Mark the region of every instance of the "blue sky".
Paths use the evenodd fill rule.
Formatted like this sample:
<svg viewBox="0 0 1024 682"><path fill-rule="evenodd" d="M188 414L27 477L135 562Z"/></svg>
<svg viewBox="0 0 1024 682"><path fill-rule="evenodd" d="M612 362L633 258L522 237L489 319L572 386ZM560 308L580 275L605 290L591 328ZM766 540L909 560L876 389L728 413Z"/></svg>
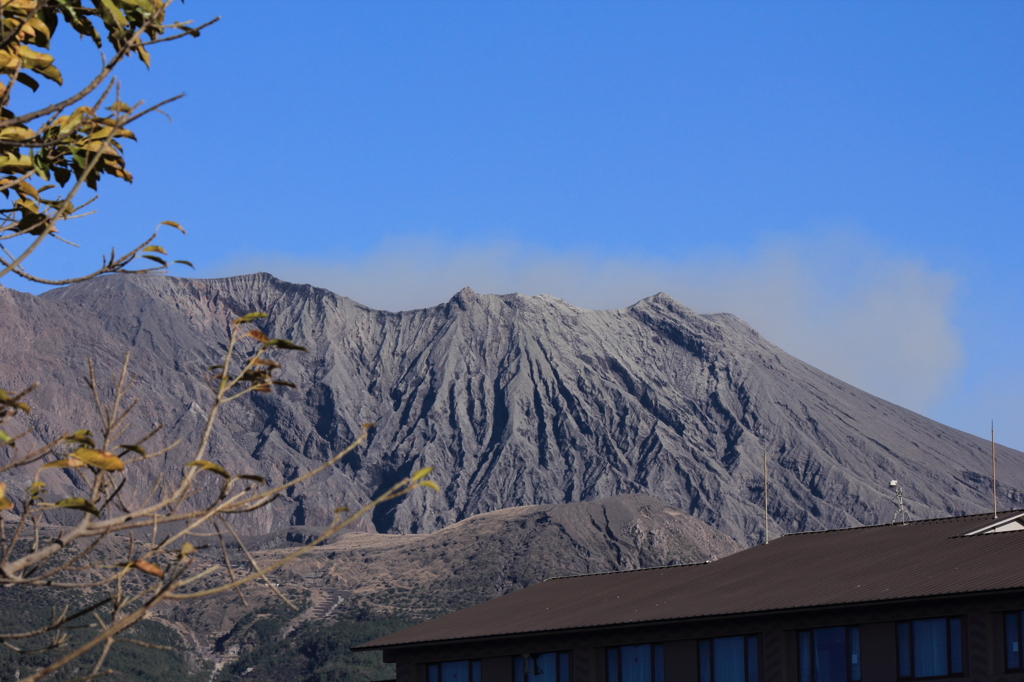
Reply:
<svg viewBox="0 0 1024 682"><path fill-rule="evenodd" d="M182 222L190 235L163 240L176 257L192 259L201 278L268 269L282 278L322 285L371 306L395 310L440 303L466 284L484 293L549 293L585 307L615 308L662 290L699 312L733 311L786 350L845 380L953 426L985 437L994 418L999 441L1024 449L1022 340L1024 299L1024 2L309 2L290 15L290 2L206 0L177 7L179 17L224 18L200 38L157 48L151 72L134 65L122 73L124 97L152 102L184 91L188 97L136 127L140 142L127 150L134 186L103 186L97 214L65 232L82 245L80 253L55 245L36 260L38 271L59 271L112 245L122 245L164 218ZM69 82L82 82L97 62L87 44L61 43Z"/></svg>

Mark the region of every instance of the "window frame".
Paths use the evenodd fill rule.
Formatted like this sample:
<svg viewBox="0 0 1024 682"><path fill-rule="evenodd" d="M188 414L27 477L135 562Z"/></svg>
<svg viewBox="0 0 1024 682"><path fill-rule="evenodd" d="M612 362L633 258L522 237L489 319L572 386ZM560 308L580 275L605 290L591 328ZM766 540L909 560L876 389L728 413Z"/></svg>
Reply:
<svg viewBox="0 0 1024 682"><path fill-rule="evenodd" d="M621 650L623 646L650 646L650 678L652 682L665 682L664 653L664 643L660 642L644 642L646 643L619 645L605 647L605 682L622 682L622 657ZM609 658L613 649L616 653L616 668L614 681L610 673ZM659 660L661 664L661 670L659 675L658 666Z"/></svg>
<svg viewBox="0 0 1024 682"><path fill-rule="evenodd" d="M960 615L931 617L897 621L896 626L897 661L897 680L930 680L967 677L967 662L963 653L967 651L966 640L965 617ZM946 673L941 675L925 676L915 676L914 623L940 619L945 621L946 643ZM900 629L901 625L907 625L909 634L909 660L911 671L910 676L904 676L900 667ZM953 649L953 641L951 624L953 620L958 621L959 634L960 664L961 671L952 673Z"/></svg>
<svg viewBox="0 0 1024 682"><path fill-rule="evenodd" d="M556 682L571 682L573 678L573 662L571 650L557 650L553 651L532 652L527 655L517 656L513 657L512 666L512 678L513 682L528 682L529 676L529 672L524 664L526 660L536 660L537 657L551 654L555 654L555 678ZM566 674L568 679L562 681L562 657L566 656ZM521 663L523 664L523 672L521 679L517 676L516 666ZM472 682L481 682L475 680Z"/></svg>
<svg viewBox="0 0 1024 682"><path fill-rule="evenodd" d="M808 634L811 639L810 658L810 682L817 682L817 649L814 645L814 633L818 630L825 630L840 627L844 628L845 646L845 654L846 682L861 682L863 678L863 657L860 644L861 640L860 625L848 625L846 626L836 626L802 629L797 631L797 643L798 653L797 674L800 682L804 682L800 676L800 668L802 655L801 648L801 635ZM854 629L857 634L857 649L859 676L855 679L852 674L853 666L851 647L851 633Z"/></svg>
<svg viewBox="0 0 1024 682"><path fill-rule="evenodd" d="M734 637L743 637L744 682L761 682L763 678L762 662L763 654L760 634L741 634L727 636L702 638L697 640L698 666L697 679L702 681L701 672L702 662L701 647L705 642L708 647L708 682L715 682L714 649L713 642L717 639L728 639ZM756 661L754 666L756 677L751 679L750 650L751 641L753 641L756 655Z"/></svg>
<svg viewBox="0 0 1024 682"><path fill-rule="evenodd" d="M1004 672L1011 673L1024 671L1024 635L1021 630L1021 626L1024 621L1024 611L1013 611L1003 612L1003 640L1004 654L1003 658L1004 666ZM1007 623L1010 618L1015 618L1016 622L1016 637L1018 666L1014 667L1010 667L1010 648L1009 631L1007 627Z"/></svg>
<svg viewBox="0 0 1024 682"><path fill-rule="evenodd" d="M454 659L456 660L439 661L426 664L426 678L427 682L444 682L441 679L441 666L447 663L459 663L464 661L468 664L469 674L469 682L481 682L482 674L482 666L481 659ZM431 669L436 670L436 678L431 680Z"/></svg>

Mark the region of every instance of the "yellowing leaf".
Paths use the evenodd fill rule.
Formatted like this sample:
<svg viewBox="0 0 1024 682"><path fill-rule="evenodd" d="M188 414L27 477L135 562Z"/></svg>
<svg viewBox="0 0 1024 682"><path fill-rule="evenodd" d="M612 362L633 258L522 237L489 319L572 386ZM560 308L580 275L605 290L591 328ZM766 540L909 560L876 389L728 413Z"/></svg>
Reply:
<svg viewBox="0 0 1024 682"><path fill-rule="evenodd" d="M0 482L0 511L1 511L13 508L13 502L6 497L6 483Z"/></svg>
<svg viewBox="0 0 1024 682"><path fill-rule="evenodd" d="M286 339L269 339L268 341L264 341L263 343L265 347L272 347L287 350L299 350L307 353L307 348L298 345Z"/></svg>
<svg viewBox="0 0 1024 682"><path fill-rule="evenodd" d="M185 231L180 224L174 221L162 221L159 225L167 225L176 229L177 229L183 233L185 233Z"/></svg>
<svg viewBox="0 0 1024 682"><path fill-rule="evenodd" d="M233 320L232 323L234 325L246 323L256 319L267 318L268 314L261 312L251 312Z"/></svg>
<svg viewBox="0 0 1024 682"><path fill-rule="evenodd" d="M239 479L250 480L254 481L260 484L265 484L266 482L264 478L260 476L256 475L247 474L245 475L239 475L238 477Z"/></svg>
<svg viewBox="0 0 1024 682"><path fill-rule="evenodd" d="M19 126L11 126L0 130L0 140L22 141L34 138L36 135L35 131L25 127Z"/></svg>
<svg viewBox="0 0 1024 682"><path fill-rule="evenodd" d="M263 332L257 329L252 329L247 335L261 342L265 343L270 340Z"/></svg>
<svg viewBox="0 0 1024 682"><path fill-rule="evenodd" d="M78 468L87 466L86 462L78 460L60 459L40 466L39 472L45 469L58 468Z"/></svg>
<svg viewBox="0 0 1024 682"><path fill-rule="evenodd" d="M59 85L63 85L62 75L58 68L52 64L51 64L43 68L36 68L35 71L48 79L55 82Z"/></svg>
<svg viewBox="0 0 1024 682"><path fill-rule="evenodd" d="M203 470L208 470L225 478L230 478L230 474L221 466L213 462L205 460L196 460L186 464L186 467L198 467Z"/></svg>
<svg viewBox="0 0 1024 682"><path fill-rule="evenodd" d="M75 432L67 438L68 441L73 442L81 443L90 447L96 447L90 433L92 432L87 429L82 429Z"/></svg>
<svg viewBox="0 0 1024 682"><path fill-rule="evenodd" d="M155 252L167 255L167 251L162 247L158 245L151 245L142 249L143 252Z"/></svg>
<svg viewBox="0 0 1024 682"><path fill-rule="evenodd" d="M164 572L157 566L145 560L138 560L131 562L130 566L145 573L161 578L164 576Z"/></svg>
<svg viewBox="0 0 1024 682"><path fill-rule="evenodd" d="M441 491L437 484L432 481L424 480L418 483L419 486L428 487L436 492L440 493Z"/></svg>
<svg viewBox="0 0 1024 682"><path fill-rule="evenodd" d="M181 547L179 551L179 555L183 557L195 552L195 548L191 542L186 541Z"/></svg>
<svg viewBox="0 0 1024 682"><path fill-rule="evenodd" d="M94 505L84 498L78 497L74 497L58 501L55 506L62 508L78 509L97 516L99 515L99 511Z"/></svg>
<svg viewBox="0 0 1024 682"><path fill-rule="evenodd" d="M2 430L0 430L0 442L8 445L14 443L14 439Z"/></svg>
<svg viewBox="0 0 1024 682"><path fill-rule="evenodd" d="M90 448L81 448L70 454L70 457L85 462L90 465L99 469L109 471L119 471L124 469L124 463L122 460L111 453L106 451L95 450Z"/></svg>
<svg viewBox="0 0 1024 682"><path fill-rule="evenodd" d="M424 478L428 475L433 471L433 467L424 467L415 472L411 477L411 481L414 482L418 481Z"/></svg>

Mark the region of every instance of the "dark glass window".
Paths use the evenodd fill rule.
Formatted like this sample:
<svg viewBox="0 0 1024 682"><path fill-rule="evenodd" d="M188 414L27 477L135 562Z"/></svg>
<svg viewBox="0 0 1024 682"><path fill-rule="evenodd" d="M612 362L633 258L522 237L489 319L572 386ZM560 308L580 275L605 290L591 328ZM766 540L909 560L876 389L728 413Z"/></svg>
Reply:
<svg viewBox="0 0 1024 682"><path fill-rule="evenodd" d="M802 631L798 632L799 656L799 682L857 682L861 680L860 631L858 627L833 627Z"/></svg>
<svg viewBox="0 0 1024 682"><path fill-rule="evenodd" d="M526 657L515 657L514 662L514 682L570 682L569 652L549 652L530 655Z"/></svg>
<svg viewBox="0 0 1024 682"><path fill-rule="evenodd" d="M611 647L606 650L607 658L607 676L608 682L664 682L664 647L660 644L644 644L627 646Z"/></svg>
<svg viewBox="0 0 1024 682"><path fill-rule="evenodd" d="M961 618L934 618L897 623L898 653L898 674L900 678L918 678L958 676L963 674Z"/></svg>
<svg viewBox="0 0 1024 682"><path fill-rule="evenodd" d="M1007 671L1024 670L1024 657L1021 656L1024 649L1024 639L1022 639L1022 611L1004 613L1005 659L1005 666Z"/></svg>
<svg viewBox="0 0 1024 682"><path fill-rule="evenodd" d="M759 682L759 644L757 635L742 636L725 637L702 640L698 641L699 659L699 682Z"/></svg>
<svg viewBox="0 0 1024 682"><path fill-rule="evenodd" d="M481 682L481 664L479 660L472 661L467 660L428 664L427 673L428 682Z"/></svg>

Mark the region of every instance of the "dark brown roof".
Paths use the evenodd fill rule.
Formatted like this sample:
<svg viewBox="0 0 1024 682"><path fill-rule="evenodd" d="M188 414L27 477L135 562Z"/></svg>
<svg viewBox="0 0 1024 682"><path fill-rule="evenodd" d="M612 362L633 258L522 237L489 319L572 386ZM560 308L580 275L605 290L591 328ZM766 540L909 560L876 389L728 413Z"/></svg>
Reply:
<svg viewBox="0 0 1024 682"><path fill-rule="evenodd" d="M1024 531L966 535L994 523L990 514L912 522L906 525L887 525L789 535L737 553L711 563L552 579L366 643L354 649L373 649L436 642L582 628L749 613L1020 588L1024 587ZM1018 513L1001 513L1000 522Z"/></svg>

